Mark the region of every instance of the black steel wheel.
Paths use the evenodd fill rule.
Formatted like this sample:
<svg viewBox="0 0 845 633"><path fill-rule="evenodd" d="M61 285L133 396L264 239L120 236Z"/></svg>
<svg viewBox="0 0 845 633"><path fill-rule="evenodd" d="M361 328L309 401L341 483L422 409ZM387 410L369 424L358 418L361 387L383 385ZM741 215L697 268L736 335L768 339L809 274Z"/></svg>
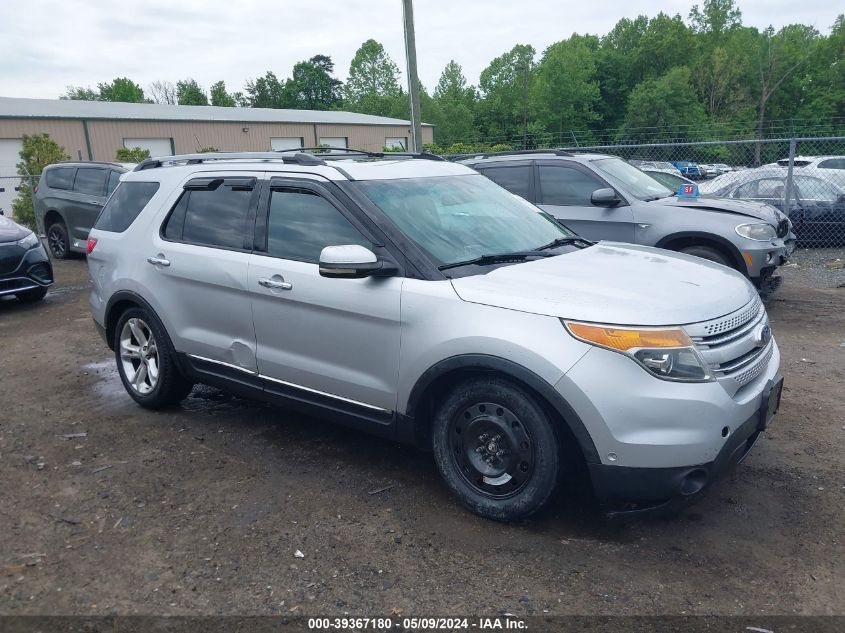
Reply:
<svg viewBox="0 0 845 633"><path fill-rule="evenodd" d="M449 487L462 503L476 513L495 520L508 521L520 519L535 512L545 504L557 486L561 464L559 444L549 416L534 395L508 380L496 378L478 378L459 384L446 396L436 411L432 430L433 448L440 472Z"/></svg>
<svg viewBox="0 0 845 633"><path fill-rule="evenodd" d="M514 413L497 402L483 402L468 406L465 410L452 417L449 428L454 462L464 480L477 492L495 499L503 499L519 493L531 478L536 457L533 442L525 427Z"/></svg>

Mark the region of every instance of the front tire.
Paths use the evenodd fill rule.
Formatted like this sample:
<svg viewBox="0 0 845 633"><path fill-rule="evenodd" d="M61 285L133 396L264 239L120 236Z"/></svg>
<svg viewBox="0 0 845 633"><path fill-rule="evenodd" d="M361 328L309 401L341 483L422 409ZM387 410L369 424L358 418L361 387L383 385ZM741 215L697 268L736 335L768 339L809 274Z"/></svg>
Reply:
<svg viewBox="0 0 845 633"><path fill-rule="evenodd" d="M561 463L559 446L550 418L534 397L520 387L504 379L486 378L469 380L456 386L445 398L436 412L432 427L434 455L441 475L453 494L469 509L483 517L499 521L515 521L531 515L545 504L557 486Z"/></svg>
<svg viewBox="0 0 845 633"><path fill-rule="evenodd" d="M47 231L47 241L50 251L54 258L60 260L69 259L71 255L69 238L67 229L63 222L57 221L50 225Z"/></svg>
<svg viewBox="0 0 845 633"><path fill-rule="evenodd" d="M730 268L735 268L729 260L723 253L716 249L708 246L700 245L696 245L682 248L680 252L698 257L710 261L721 264Z"/></svg>
<svg viewBox="0 0 845 633"><path fill-rule="evenodd" d="M178 403L186 397L192 386L181 373L176 362L176 355L171 342L159 320L152 314L141 308L130 308L123 313L116 324L113 345L119 373L124 386L131 397L141 406L150 409L158 409Z"/></svg>

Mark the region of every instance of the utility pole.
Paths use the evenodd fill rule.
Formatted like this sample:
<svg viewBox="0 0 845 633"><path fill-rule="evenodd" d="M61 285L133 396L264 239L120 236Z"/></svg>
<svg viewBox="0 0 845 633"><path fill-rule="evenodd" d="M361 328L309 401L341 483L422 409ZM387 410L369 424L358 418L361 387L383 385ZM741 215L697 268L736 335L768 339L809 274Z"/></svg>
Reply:
<svg viewBox="0 0 845 633"><path fill-rule="evenodd" d="M412 133L409 151L422 152L422 134L420 114L419 83L417 69L415 37L412 0L403 0L404 31L407 65L407 73L409 86L410 114Z"/></svg>

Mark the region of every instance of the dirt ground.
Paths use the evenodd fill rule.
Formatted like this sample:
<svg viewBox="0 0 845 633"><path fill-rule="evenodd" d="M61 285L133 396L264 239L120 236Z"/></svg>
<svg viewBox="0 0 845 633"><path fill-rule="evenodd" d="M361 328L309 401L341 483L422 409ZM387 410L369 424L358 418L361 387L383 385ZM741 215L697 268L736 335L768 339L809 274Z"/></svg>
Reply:
<svg viewBox="0 0 845 633"><path fill-rule="evenodd" d="M789 278L769 306L786 380L781 413L747 460L697 504L673 518L609 526L595 514L587 496L560 496L544 514L514 526L489 522L463 511L446 492L429 454L199 387L177 410L158 414L138 408L121 387L111 354L95 332L87 307L87 273L84 261L57 262L57 283L43 304L26 306L11 300L0 300L0 614L253 614L360 615L575 614L845 614L845 450L845 288L814 289Z"/></svg>

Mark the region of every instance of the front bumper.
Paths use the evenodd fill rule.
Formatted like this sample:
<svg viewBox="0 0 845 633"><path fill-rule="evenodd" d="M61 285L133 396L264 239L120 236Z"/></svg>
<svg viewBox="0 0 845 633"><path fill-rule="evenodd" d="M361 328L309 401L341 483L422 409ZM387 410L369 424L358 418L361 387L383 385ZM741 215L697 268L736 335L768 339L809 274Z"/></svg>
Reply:
<svg viewBox="0 0 845 633"><path fill-rule="evenodd" d="M596 496L605 515L612 519L626 518L648 514L675 512L688 505L705 493L713 484L727 474L749 454L760 435L765 430L768 420L763 410L768 408L768 395L777 382L772 380L767 386L760 410L748 418L729 438L713 461L692 466L667 468L638 468L610 466L605 464L589 464L588 467ZM775 411L779 402L774 405Z"/></svg>
<svg viewBox="0 0 845 633"><path fill-rule="evenodd" d="M790 245L779 239L771 242L760 242L744 245L741 252L747 271L747 275L758 288L766 279L771 279L776 269L788 261L791 253Z"/></svg>
<svg viewBox="0 0 845 633"><path fill-rule="evenodd" d="M767 391L779 378L780 355L773 340L771 355L757 375L737 389L718 381L703 383L679 383L656 379L625 355L594 347L578 361L554 387L581 419L595 445L599 461L588 465L599 502L608 514L616 513L618 505L630 511L629 501L637 508L662 505L682 499L687 501L695 497L748 452L759 434L760 411L767 398Z"/></svg>
<svg viewBox="0 0 845 633"><path fill-rule="evenodd" d="M40 244L34 248L25 250L15 245L5 245L0 245L3 251L0 256L0 296L11 295L52 285L54 279L52 265L44 247Z"/></svg>

